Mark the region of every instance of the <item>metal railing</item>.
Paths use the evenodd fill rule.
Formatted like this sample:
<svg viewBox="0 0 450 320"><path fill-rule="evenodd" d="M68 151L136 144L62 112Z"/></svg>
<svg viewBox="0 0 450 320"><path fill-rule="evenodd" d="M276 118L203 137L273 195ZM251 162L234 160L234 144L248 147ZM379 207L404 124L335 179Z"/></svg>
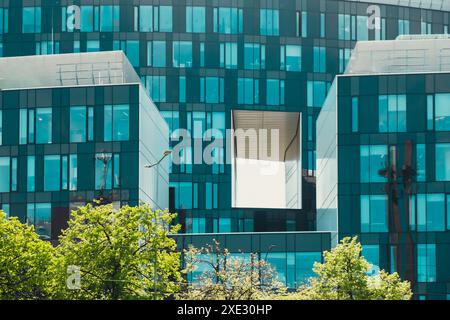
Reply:
<svg viewBox="0 0 450 320"><path fill-rule="evenodd" d="M87 85L110 84L119 84L124 83L124 74L123 70L124 66L122 61L109 61L105 62L98 62L92 63L88 62L80 63L57 64L58 72L58 80L61 86L70 85Z"/></svg>
<svg viewBox="0 0 450 320"><path fill-rule="evenodd" d="M349 64L346 73L354 74L379 73L403 73L426 72L437 72L450 71L450 48L430 48L428 49L407 49L403 50L399 49L387 50L361 51L353 57L355 63Z"/></svg>

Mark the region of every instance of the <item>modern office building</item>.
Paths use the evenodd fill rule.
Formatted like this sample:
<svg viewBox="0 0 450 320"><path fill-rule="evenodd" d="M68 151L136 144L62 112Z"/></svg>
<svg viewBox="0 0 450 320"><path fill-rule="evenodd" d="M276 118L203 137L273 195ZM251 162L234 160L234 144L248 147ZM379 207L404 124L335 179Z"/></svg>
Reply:
<svg viewBox="0 0 450 320"><path fill-rule="evenodd" d="M358 235L363 246L363 253L370 262L385 270L396 272L413 283L415 293L419 298L446 299L450 290L450 106L450 37L439 37L418 40L414 37L393 41L361 42L357 44L345 74L337 76L317 121L317 162L319 174L317 178L317 230L332 232L333 243L346 236Z"/></svg>
<svg viewBox="0 0 450 320"><path fill-rule="evenodd" d="M142 86L139 79L123 52L109 52L6 58L0 58L0 208L35 226L38 233L45 239L55 240L66 225L71 209L91 202L95 199L110 202L116 205L136 205L143 201L155 208L166 208L168 204L168 159L163 160L159 165L148 169L143 166L158 162L169 145L168 127Z"/></svg>
<svg viewBox="0 0 450 320"><path fill-rule="evenodd" d="M448 33L450 4L447 0L420 0L416 1L388 0L357 1L353 0L143 0L132 1L118 0L91 1L87 0L17 0L0 0L0 54L4 57L118 50L124 51L174 135L170 146L175 147L179 129L188 129L193 143L179 150L182 161L170 165L170 209L178 214L183 233L191 239L202 234L227 234L227 238L240 237L239 233L257 233L263 237L265 232L286 233L315 231L316 226L316 119L335 76L344 72L356 42L362 40L393 40L399 35L415 34ZM268 179L254 179L252 185L239 173L247 173L240 159L263 161L268 159L246 156L253 151L216 146L212 152L218 161L212 164L195 161L195 143L206 151L210 143L203 138L208 129L217 129L215 137L224 136L227 129L248 128L249 118L259 119L256 128L279 129L281 141L278 168L284 173L276 183L282 191L276 194L267 192ZM279 273L284 273L291 264L285 248L280 245ZM261 196L250 202L244 194Z"/></svg>

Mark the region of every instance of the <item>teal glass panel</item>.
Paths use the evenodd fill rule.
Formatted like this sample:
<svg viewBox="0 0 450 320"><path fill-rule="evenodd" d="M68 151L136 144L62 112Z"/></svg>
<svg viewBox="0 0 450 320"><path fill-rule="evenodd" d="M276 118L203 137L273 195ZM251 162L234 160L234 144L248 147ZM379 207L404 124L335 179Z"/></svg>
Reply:
<svg viewBox="0 0 450 320"><path fill-rule="evenodd" d="M153 30L153 7L151 6L145 5L141 5L139 8L139 28L141 32L152 32Z"/></svg>
<svg viewBox="0 0 450 320"><path fill-rule="evenodd" d="M160 6L160 12L159 23L160 21L159 27L159 31L162 32L172 32L172 6Z"/></svg>
<svg viewBox="0 0 450 320"><path fill-rule="evenodd" d="M11 158L9 157L0 157L0 178L1 176L0 183L0 192L10 192L11 188Z"/></svg>
<svg viewBox="0 0 450 320"><path fill-rule="evenodd" d="M27 192L34 192L35 190L35 156L28 156L27 159Z"/></svg>
<svg viewBox="0 0 450 320"><path fill-rule="evenodd" d="M35 226L35 230L41 238L48 240L51 238L51 203L36 203L35 206L33 225Z"/></svg>
<svg viewBox="0 0 450 320"><path fill-rule="evenodd" d="M204 33L206 28L205 7L197 7L187 6L186 9L186 32L203 33Z"/></svg>
<svg viewBox="0 0 450 320"><path fill-rule="evenodd" d="M93 6L81 6L81 22L80 24L82 33L83 32L90 32L94 31L94 13Z"/></svg>
<svg viewBox="0 0 450 320"><path fill-rule="evenodd" d="M112 153L102 153L100 154L96 154L95 163L95 186L96 190L112 189Z"/></svg>
<svg viewBox="0 0 450 320"><path fill-rule="evenodd" d="M380 260L380 254L379 245L362 245L362 250L361 254L371 265L371 266L368 272L368 275L373 276L371 275L376 275L379 273L380 267L379 268Z"/></svg>
<svg viewBox="0 0 450 320"><path fill-rule="evenodd" d="M45 155L44 158L44 191L60 191L60 181L61 175L60 166L61 168L60 159L60 155Z"/></svg>
<svg viewBox="0 0 450 320"><path fill-rule="evenodd" d="M41 144L48 143L52 143L52 108L36 108L36 143Z"/></svg>
<svg viewBox="0 0 450 320"><path fill-rule="evenodd" d="M450 181L450 143L439 143L437 144L436 145L436 157L435 161L436 175L436 180L439 181Z"/></svg>
<svg viewBox="0 0 450 320"><path fill-rule="evenodd" d="M417 282L436 282L436 244L417 244Z"/></svg>
<svg viewBox="0 0 450 320"><path fill-rule="evenodd" d="M77 155L72 153L69 157L69 190L74 191L72 190L77 190L78 180L78 166Z"/></svg>
<svg viewBox="0 0 450 320"><path fill-rule="evenodd" d="M299 286L306 284L310 278L317 275L313 272L313 267L316 262L320 263L322 255L320 252L295 252L296 268L296 285Z"/></svg>
<svg viewBox="0 0 450 320"><path fill-rule="evenodd" d="M301 71L302 67L302 59L301 46L291 45L286 45L286 71Z"/></svg>
<svg viewBox="0 0 450 320"><path fill-rule="evenodd" d="M82 106L76 107L70 107L70 142L74 143L81 142L86 142L86 126L87 122L86 111L86 107Z"/></svg>
<svg viewBox="0 0 450 320"><path fill-rule="evenodd" d="M435 94L435 131L450 131L450 94Z"/></svg>

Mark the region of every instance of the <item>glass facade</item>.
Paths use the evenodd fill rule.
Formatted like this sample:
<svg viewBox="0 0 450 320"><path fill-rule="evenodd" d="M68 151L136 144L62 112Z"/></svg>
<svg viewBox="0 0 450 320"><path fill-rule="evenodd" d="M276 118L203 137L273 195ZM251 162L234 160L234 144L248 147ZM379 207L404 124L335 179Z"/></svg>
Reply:
<svg viewBox="0 0 450 320"><path fill-rule="evenodd" d="M185 248L191 245L198 247L204 247L212 242L213 237L221 244L221 247L229 249L231 258L250 259L250 253L256 253L257 259L263 259L269 262L276 271L278 275L278 280L291 288L295 288L304 285L308 279L314 275L312 268L315 262L322 262L322 251L330 249L330 237L329 233L304 233L300 232L284 233L277 232L269 233L224 233L216 235L198 235L194 236L188 235L185 236L181 235L175 235L179 249ZM205 264L197 265L198 269L188 275L188 279L192 281L209 267ZM195 229L204 228L204 222L199 222Z"/></svg>
<svg viewBox="0 0 450 320"><path fill-rule="evenodd" d="M143 102L139 93L140 85L131 85L67 87L44 89L0 90L0 108L4 127L0 149L0 203L22 221L27 221L35 226L36 230L43 239L55 240L66 223L71 209L77 206L102 197L111 202L134 205L139 203L141 190L147 188L152 184L142 185L143 181L139 176L139 155L144 148L151 149L148 138L140 139L141 131L138 127L130 125L143 117L148 121L155 121L154 130L163 134L164 130L164 122L163 117L153 120L147 115L140 114L139 107L141 103L151 112L149 100ZM163 149L164 140L167 136L156 139ZM149 162L156 161L149 155L145 155ZM148 136L157 137L152 131ZM157 199L147 199L156 203Z"/></svg>
<svg viewBox="0 0 450 320"><path fill-rule="evenodd" d="M373 264L384 270L397 271L401 277L414 282L414 292L427 299L445 299L450 281L448 245L449 226L450 136L450 127L441 125L446 122L447 96L450 91L450 73L436 74L423 74L360 76L349 74L337 78L338 90L333 86L337 106L333 104L334 100L329 97L317 124L321 129L317 133L319 165L324 181L319 182L318 230L337 230L336 239L357 234L363 245L363 255ZM331 122L336 121L336 136ZM333 219L337 219L337 226L332 225Z"/></svg>
<svg viewBox="0 0 450 320"><path fill-rule="evenodd" d="M80 29L71 25L65 2L52 3L0 4L0 56L10 56L117 50L124 51L173 133L178 128L204 132L211 128L223 130L231 128L231 110L239 109L297 112L303 113L301 131L303 185L302 190L302 210L250 210L231 207L231 164L210 165L193 163L193 148L184 149L181 164L171 164L170 173L172 211L178 212L183 232L254 231L316 230L316 120L335 76L344 72L357 40L392 40L401 34L448 33L449 13L421 8L380 4L380 28L368 29L367 3L341 0L271 1L212 3L140 0L136 2L80 3L81 14ZM59 188L68 186L69 190L96 190L96 186L130 188L128 166L107 165L107 182L103 183L95 158L97 154L109 154L120 163L128 163L128 149L122 145L136 140L136 121L132 110L136 107L127 100L98 98L103 94L92 92L79 94L85 102L65 97L55 104L35 95L12 97L4 92L0 109L0 146L35 147L31 153L1 153L0 169L10 173L0 183L0 190L14 190L14 164L17 160L17 192L42 192L44 187L44 155L61 155ZM353 161L367 167L367 172L356 166L351 183L363 183L362 188L384 184L390 177L383 169L395 150L400 161L404 155L401 147L391 148L392 141L372 139L370 135L403 132L423 132L425 124L410 115L409 93L393 90L373 91L373 98L353 92L352 132L367 135L355 149ZM446 141L429 142L422 139L414 144L412 162L418 164L418 175L412 179L425 183L431 179L444 183L450 179L446 164ZM430 133L444 133L447 125L446 92L430 90ZM135 189L116 197L132 202L138 197ZM84 149L84 144L101 142L114 147ZM360 195L371 196L371 190L363 189L352 203L361 204ZM2 196L0 203L16 208L8 197ZM226 160L228 150L217 151L218 156ZM28 170L35 174L26 179L21 175ZM368 119L383 119L367 126ZM359 229L362 225L360 220L351 223ZM62 145L58 150L48 150L54 145ZM360 207L353 209L361 219ZM379 187L374 195L383 194ZM115 179L116 168L120 179ZM18 129L10 128L13 122ZM398 88L390 84L384 87Z"/></svg>

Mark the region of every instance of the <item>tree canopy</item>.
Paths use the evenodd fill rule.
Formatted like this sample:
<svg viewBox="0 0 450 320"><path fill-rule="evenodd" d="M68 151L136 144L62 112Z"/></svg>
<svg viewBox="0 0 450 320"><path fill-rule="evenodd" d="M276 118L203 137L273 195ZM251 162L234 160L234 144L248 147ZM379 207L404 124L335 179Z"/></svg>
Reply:
<svg viewBox="0 0 450 320"><path fill-rule="evenodd" d="M17 217L7 217L5 213L0 210L0 299L16 300L19 299L48 299L56 297L57 289L57 282L55 281L58 267L61 262L61 257L57 255L54 248L51 243L40 239L33 226L29 226L20 222Z"/></svg>
<svg viewBox="0 0 450 320"><path fill-rule="evenodd" d="M112 205L93 206L89 204L72 212L72 216L67 229L63 231L57 251L64 257L64 270L73 266L80 269L80 285L78 290L66 290L67 298L98 299L161 299L170 295L178 289L178 285L181 280L180 267L180 253L175 251L176 243L168 234L178 232L179 226L170 225L176 215L160 210L152 211L149 206L145 205L133 207L124 206L117 210L113 209Z"/></svg>
<svg viewBox="0 0 450 320"><path fill-rule="evenodd" d="M184 271L188 276L192 276L196 272L197 276L194 282L186 283L182 291L176 297L180 299L197 300L251 300L268 299L271 295L284 293L286 290L285 286L278 280L276 271L264 260L259 260L256 254L246 254L240 253L232 255L227 248L221 248L220 244L214 239L212 244L200 249L191 247L184 252L184 260L186 264Z"/></svg>
<svg viewBox="0 0 450 320"><path fill-rule="evenodd" d="M324 263L315 263L313 269L317 276L310 279L309 284L302 287L296 292L280 298L287 299L318 300L409 300L412 296L411 287L409 281L402 281L397 273L389 274L382 269L378 275L369 276L368 272L371 266L361 254L362 248L356 237L346 237L334 248L330 251L325 251L323 256L324 258Z"/></svg>

